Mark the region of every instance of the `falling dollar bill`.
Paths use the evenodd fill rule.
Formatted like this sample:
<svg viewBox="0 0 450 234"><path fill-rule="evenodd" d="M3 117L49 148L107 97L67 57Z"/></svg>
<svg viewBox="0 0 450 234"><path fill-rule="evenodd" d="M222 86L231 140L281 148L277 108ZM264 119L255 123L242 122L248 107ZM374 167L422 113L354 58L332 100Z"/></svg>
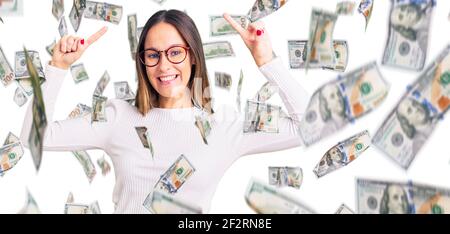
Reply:
<svg viewBox="0 0 450 234"><path fill-rule="evenodd" d="M12 83L12 82L15 78L15 75L13 70L4 53L2 48L0 46L0 79L2 83L5 87Z"/></svg>
<svg viewBox="0 0 450 234"><path fill-rule="evenodd" d="M232 83L232 78L230 74L223 72L215 72L215 85L218 87L223 88L229 90L231 89Z"/></svg>
<svg viewBox="0 0 450 234"><path fill-rule="evenodd" d="M55 18L59 21L63 15L64 11L64 0L53 0L52 7L52 13Z"/></svg>
<svg viewBox="0 0 450 234"><path fill-rule="evenodd" d="M96 170L94 164L93 164L90 156L87 151L72 151L72 153L77 159L81 165L90 184L92 181L96 174ZM68 119L72 119L77 118L84 117L89 115L92 114L92 108L83 104L79 103L70 113L68 117Z"/></svg>
<svg viewBox="0 0 450 234"><path fill-rule="evenodd" d="M43 144L43 140L45 132L47 125L47 120L40 82L40 78L37 70L33 62L35 62L29 55L28 51L24 48L24 52L27 71L31 81L32 90L34 94L32 107L33 119L32 126L29 135L28 141L30 150L36 170L39 170L40 165L42 158Z"/></svg>
<svg viewBox="0 0 450 234"><path fill-rule="evenodd" d="M2 0L0 6L0 15L3 16L21 16L23 15L24 1L22 0Z"/></svg>
<svg viewBox="0 0 450 234"><path fill-rule="evenodd" d="M341 204L341 205L337 210L335 213L336 214L355 214L355 212L349 208L349 207L344 204Z"/></svg>
<svg viewBox="0 0 450 234"><path fill-rule="evenodd" d="M237 91L236 102L237 108L240 114L241 110L241 93L243 81L244 76L243 73L242 69L241 68L240 75L240 76L237 87Z"/></svg>
<svg viewBox="0 0 450 234"><path fill-rule="evenodd" d="M33 90L32 83L30 77L30 73L27 68L26 57L24 51L17 51L15 55L15 78L19 85L27 94L29 96L33 94ZM29 51L28 53L33 64L36 69L37 75L39 79L39 83L42 84L45 80L45 76L40 58L38 51Z"/></svg>
<svg viewBox="0 0 450 234"><path fill-rule="evenodd" d="M105 71L101 78L98 82L95 90L94 91L94 95L100 96L102 95L104 90L108 84L110 80L109 72Z"/></svg>
<svg viewBox="0 0 450 234"><path fill-rule="evenodd" d="M279 132L278 123L280 115L281 107L265 103L253 101L248 99L245 112L245 119L243 133L254 132L258 132L277 133Z"/></svg>
<svg viewBox="0 0 450 234"><path fill-rule="evenodd" d="M123 100L128 102L131 103L135 100L135 96L136 96L132 90L131 89L127 81L122 81L118 82L115 82L114 85L115 94L117 99Z"/></svg>
<svg viewBox="0 0 450 234"><path fill-rule="evenodd" d="M425 70L419 77L416 82L411 85L410 89L401 99L397 105L388 116L376 133L372 140L373 144L390 157L401 166L406 169L409 167L413 160L436 126L438 122L448 110L450 105L450 45L448 45L432 63Z"/></svg>
<svg viewBox="0 0 450 234"><path fill-rule="evenodd" d="M131 55L131 56L134 61L136 56L138 44L137 29L137 18L136 14L132 14L127 16L128 33L128 37Z"/></svg>
<svg viewBox="0 0 450 234"><path fill-rule="evenodd" d="M154 152L152 144L146 127L140 126L142 127L135 127L135 129L142 144L143 144L144 148L148 148L150 151L152 158L154 158Z"/></svg>
<svg viewBox="0 0 450 234"><path fill-rule="evenodd" d="M340 142L329 150L325 154L320 161L313 170L317 177L321 177L327 174L345 166L356 159L360 155L367 149L368 149L371 143L369 132L366 130Z"/></svg>
<svg viewBox="0 0 450 234"><path fill-rule="evenodd" d="M203 116L195 116L196 122L195 120L195 125L199 130L203 140L205 144L208 144L207 138L209 135L211 131L211 125L209 119L205 116L201 115Z"/></svg>
<svg viewBox="0 0 450 234"><path fill-rule="evenodd" d="M207 59L222 57L236 56L235 55L235 54L232 47L230 42L226 41L218 41L216 42L204 43L203 46L205 57Z"/></svg>
<svg viewBox="0 0 450 234"><path fill-rule="evenodd" d="M303 176L302 169L299 167L269 167L269 184L271 185L275 185L278 187L282 187L286 186L293 187L298 189L301 185L303 180Z"/></svg>
<svg viewBox="0 0 450 234"><path fill-rule="evenodd" d="M361 1L358 8L358 12L364 16L365 18L366 23L365 26L365 30L367 30L367 27L369 23L371 17L374 4L374 0L361 0Z"/></svg>
<svg viewBox="0 0 450 234"><path fill-rule="evenodd" d="M450 188L440 188L427 185L417 184L411 182L407 183L387 181L382 181L363 179L357 179L356 187L357 193L357 209L359 214L450 214Z"/></svg>
<svg viewBox="0 0 450 234"><path fill-rule="evenodd" d="M2 146L0 148L0 174L2 177L5 173L5 172L11 169L17 164L24 154L24 151L21 143L18 137L13 134L10 132Z"/></svg>
<svg viewBox="0 0 450 234"><path fill-rule="evenodd" d="M287 3L288 0L256 0L252 7L249 11L247 15L248 19L252 22L254 22L263 18L278 10Z"/></svg>
<svg viewBox="0 0 450 234"><path fill-rule="evenodd" d="M210 36L220 36L224 35L237 34L237 31L227 22L223 16L219 15L215 15L213 16L209 16L210 22ZM247 28L247 20L246 16L242 15L230 15L232 19L239 23L243 29Z"/></svg>
<svg viewBox="0 0 450 234"><path fill-rule="evenodd" d="M376 62L372 62L342 76L337 79L326 84L319 88L312 96L299 127L300 133L306 146L308 146L337 131L349 123L365 115L382 103L387 95L389 89L389 85L382 76Z"/></svg>
<svg viewBox="0 0 450 234"><path fill-rule="evenodd" d="M344 1L342 2L338 2L336 6L335 14L340 15L353 15L355 7L355 3L351 1Z"/></svg>
<svg viewBox="0 0 450 234"><path fill-rule="evenodd" d="M107 121L106 112L106 107L107 97L94 95L93 98L92 108L93 108L92 118L92 122L105 122Z"/></svg>
<svg viewBox="0 0 450 234"><path fill-rule="evenodd" d="M89 77L83 63L79 63L81 64L72 65L70 68L73 80L77 84L85 80L88 80L89 78Z"/></svg>
<svg viewBox="0 0 450 234"><path fill-rule="evenodd" d="M322 10L316 9L312 10L310 25L306 56L305 69L307 71L309 67L315 64L320 64L323 66L334 66L335 60L335 53L333 43L333 35L335 24L337 19L337 15L333 13Z"/></svg>
<svg viewBox="0 0 450 234"><path fill-rule="evenodd" d="M101 168L102 174L104 176L105 176L111 171L111 167L107 160L106 161L104 154L101 159L100 157L97 161L98 166Z"/></svg>
<svg viewBox="0 0 450 234"><path fill-rule="evenodd" d="M58 27L59 33L61 37L66 36L64 35L68 35L68 30L66 22L65 17L61 17L59 26Z"/></svg>
<svg viewBox="0 0 450 234"><path fill-rule="evenodd" d="M41 213L39 208L35 200L27 188L27 200L25 204L22 209L17 213L20 214L39 214Z"/></svg>
<svg viewBox="0 0 450 234"><path fill-rule="evenodd" d="M310 68L319 68L333 70L342 72L346 69L348 61L348 48L347 41L339 40L334 40L333 43L335 54L335 62L333 66L326 66L319 63L315 64L310 64ZM306 54L307 50L306 47L308 42L305 40L289 40L288 42L289 60L291 69L304 69L306 61Z"/></svg>
<svg viewBox="0 0 450 234"><path fill-rule="evenodd" d="M258 102L265 102L271 98L274 94L278 92L279 89L278 86L272 84L268 82L266 82L260 89L255 96L254 100Z"/></svg>
<svg viewBox="0 0 450 234"><path fill-rule="evenodd" d="M79 9L78 11L74 3L69 14L69 18L70 22L73 27L75 32L77 32L80 26L82 18L82 15L84 11L84 9Z"/></svg>
<svg viewBox="0 0 450 234"><path fill-rule="evenodd" d="M149 194L142 205L154 214L201 214L202 212L201 208L190 204L178 199L171 195L156 190Z"/></svg>
<svg viewBox="0 0 450 234"><path fill-rule="evenodd" d="M24 105L27 101L28 99L26 93L19 87L17 87L15 91L14 97L13 99L16 104L20 107Z"/></svg>
<svg viewBox="0 0 450 234"><path fill-rule="evenodd" d="M435 4L435 0L422 0L418 1L414 0L391 0L391 8L389 22L389 32L383 57L382 64L402 68L415 70L419 71L423 69L425 63L428 47L428 39L431 17Z"/></svg>
<svg viewBox="0 0 450 234"><path fill-rule="evenodd" d="M67 201L65 205L64 212L64 214L101 214L100 208L98 202L99 201L95 201L90 204L90 205L75 203L74 202L73 194L69 193Z"/></svg>
<svg viewBox="0 0 450 234"><path fill-rule="evenodd" d="M247 203L256 213L261 214L311 214L316 213L305 205L289 196L284 194L278 190L267 185L257 180L252 178L249 183L248 187L245 194L245 199Z"/></svg>
<svg viewBox="0 0 450 234"><path fill-rule="evenodd" d="M46 46L46 50L50 56L53 56L53 52L56 45L56 40L54 40L50 45Z"/></svg>
<svg viewBox="0 0 450 234"><path fill-rule="evenodd" d="M122 17L123 10L122 6L110 4L108 3L102 2L86 1L86 8L84 12L84 17L86 18L106 21L111 23L118 24L119 24L120 21Z"/></svg>
<svg viewBox="0 0 450 234"><path fill-rule="evenodd" d="M196 170L192 164L188 160L184 155L181 155L167 170L164 174L163 173L155 186L155 189L166 192L170 194L176 193L180 188L186 181Z"/></svg>

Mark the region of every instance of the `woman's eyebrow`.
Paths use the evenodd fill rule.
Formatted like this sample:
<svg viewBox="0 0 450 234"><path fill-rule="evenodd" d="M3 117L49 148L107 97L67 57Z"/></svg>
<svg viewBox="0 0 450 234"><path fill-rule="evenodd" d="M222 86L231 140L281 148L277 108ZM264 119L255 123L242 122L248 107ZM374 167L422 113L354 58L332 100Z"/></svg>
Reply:
<svg viewBox="0 0 450 234"><path fill-rule="evenodd" d="M172 44L168 46L164 49L172 48L170 47L177 46L187 46L184 44ZM148 47L150 48L146 48L143 50L148 50L150 49L158 51L162 51L157 48L153 47Z"/></svg>

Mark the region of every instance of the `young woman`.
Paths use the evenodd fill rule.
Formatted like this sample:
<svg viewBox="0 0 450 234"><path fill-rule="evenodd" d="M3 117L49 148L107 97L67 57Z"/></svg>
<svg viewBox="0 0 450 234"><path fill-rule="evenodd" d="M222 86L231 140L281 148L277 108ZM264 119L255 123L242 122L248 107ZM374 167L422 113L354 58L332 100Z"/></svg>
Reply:
<svg viewBox="0 0 450 234"><path fill-rule="evenodd" d="M279 133L243 133L244 116L237 112L232 108L219 108L213 111L210 104L211 98L203 93L209 86L201 38L195 24L189 16L178 10L156 12L146 23L141 36L136 57L136 65L138 73L138 84L135 107L122 100L109 100L106 106L107 122L91 122L91 116L52 122L52 116L57 95L68 69L83 53L87 48L95 42L107 31L105 27L86 40L71 36L65 36L57 43L51 62L46 67L46 82L42 85L48 123L43 143L45 151L71 151L95 149L102 149L111 157L116 175L116 182L113 194L115 213L149 213L143 204L148 194L152 192L160 178L182 154L195 169L189 177L172 195L186 202L194 204L202 208L203 212L208 212L211 200L218 183L225 172L239 156L287 149L301 145L301 139L297 133L297 124L307 104L308 97L304 90L292 77L279 58L274 57L268 35L261 22L250 24L247 29L243 28L228 15L223 15L238 32L250 51L260 70L272 85L278 86L280 95L289 113L289 118L280 117L279 124ZM198 115L205 116L211 119L211 130L207 138L207 145L203 140L200 132L194 123ZM154 149L154 158L144 146L136 132L136 127L146 127L148 136ZM32 122L32 110L30 105L25 118L20 140L26 144ZM201 86L194 84L194 78L201 82Z"/></svg>

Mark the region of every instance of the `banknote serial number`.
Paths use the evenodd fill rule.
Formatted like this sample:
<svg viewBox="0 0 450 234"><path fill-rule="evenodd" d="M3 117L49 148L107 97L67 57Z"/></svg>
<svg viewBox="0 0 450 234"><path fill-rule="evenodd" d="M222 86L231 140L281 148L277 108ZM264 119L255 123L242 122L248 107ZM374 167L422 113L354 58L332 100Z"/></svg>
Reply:
<svg viewBox="0 0 450 234"><path fill-rule="evenodd" d="M248 219L242 218L244 219L229 218L231 219L222 219L222 229L271 229L271 219L264 219L260 218L256 219Z"/></svg>

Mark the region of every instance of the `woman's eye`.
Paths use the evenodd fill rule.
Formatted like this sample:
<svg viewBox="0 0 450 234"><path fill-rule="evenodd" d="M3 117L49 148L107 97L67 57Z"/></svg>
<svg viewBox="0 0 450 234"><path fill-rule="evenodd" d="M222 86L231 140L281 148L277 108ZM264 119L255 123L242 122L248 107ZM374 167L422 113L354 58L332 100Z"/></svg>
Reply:
<svg viewBox="0 0 450 234"><path fill-rule="evenodd" d="M179 51L171 51L170 54L171 56L175 56L181 54L181 52Z"/></svg>
<svg viewBox="0 0 450 234"><path fill-rule="evenodd" d="M148 58L152 59L156 59L159 58L159 54L153 53L155 54L150 54L149 53Z"/></svg>

